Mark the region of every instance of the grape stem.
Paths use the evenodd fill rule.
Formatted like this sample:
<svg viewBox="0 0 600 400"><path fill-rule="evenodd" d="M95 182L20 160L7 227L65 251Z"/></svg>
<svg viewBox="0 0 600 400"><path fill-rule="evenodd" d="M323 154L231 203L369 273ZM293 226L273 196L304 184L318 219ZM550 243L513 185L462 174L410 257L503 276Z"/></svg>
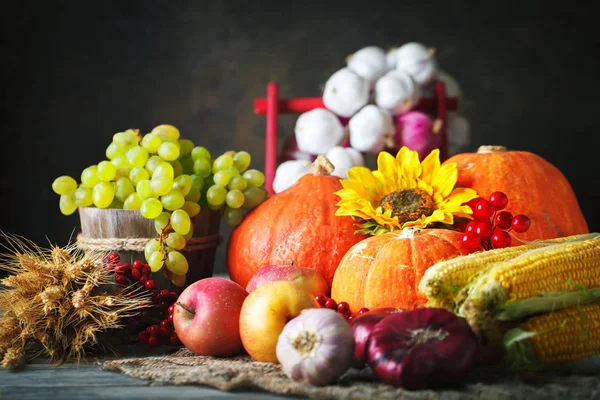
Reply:
<svg viewBox="0 0 600 400"><path fill-rule="evenodd" d="M177 301L175 304L183 309L189 313L193 315L195 315L196 311L195 308L188 306L183 305L181 302Z"/></svg>

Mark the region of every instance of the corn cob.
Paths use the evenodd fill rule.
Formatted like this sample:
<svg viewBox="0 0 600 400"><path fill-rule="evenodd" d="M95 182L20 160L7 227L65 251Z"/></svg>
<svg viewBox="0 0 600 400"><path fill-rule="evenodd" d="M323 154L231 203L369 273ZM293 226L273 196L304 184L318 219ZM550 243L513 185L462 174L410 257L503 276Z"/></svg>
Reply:
<svg viewBox="0 0 600 400"><path fill-rule="evenodd" d="M504 337L504 342L510 362L517 368L534 364L538 366L545 365L565 364L579 361L591 356L600 355L600 302L577 307L573 307L550 313L530 318L517 327L507 332Z"/></svg>
<svg viewBox="0 0 600 400"><path fill-rule="evenodd" d="M494 264L471 285L467 288L468 294L457 313L464 316L483 342L494 342L498 340L498 333L495 329L495 323L499 315L503 315L503 319L520 318L536 313L547 312L577 304L583 304L600 300L599 292L596 288L600 288L600 236L592 239L556 244L542 248L531 250L511 260ZM502 314L507 307L511 309L510 313ZM536 302L535 307L530 307L530 302ZM594 288L587 291L582 287Z"/></svg>
<svg viewBox="0 0 600 400"><path fill-rule="evenodd" d="M419 291L429 299L428 306L434 307L453 308L456 302L454 298L463 288L473 281L492 264L509 260L531 250L556 244L573 241L577 241L599 237L597 233L576 235L548 240L538 241L523 245L480 252L443 261L436 264L429 268L425 273L419 284Z"/></svg>

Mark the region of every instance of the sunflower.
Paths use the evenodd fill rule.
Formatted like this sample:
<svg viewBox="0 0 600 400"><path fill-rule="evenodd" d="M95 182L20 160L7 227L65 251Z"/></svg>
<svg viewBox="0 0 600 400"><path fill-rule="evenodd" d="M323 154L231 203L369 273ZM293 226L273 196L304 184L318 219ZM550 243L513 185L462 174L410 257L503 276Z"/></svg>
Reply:
<svg viewBox="0 0 600 400"><path fill-rule="evenodd" d="M348 172L348 179L340 181L344 188L334 193L340 197L336 216L351 216L360 223L362 233L377 234L407 227L423 228L434 225L453 225L455 217L470 218L471 208L463 204L477 197L477 193L472 189L455 187L458 175L457 167L454 162L440 166L439 149L434 150L420 163L418 153L402 146L395 158L390 153L384 152L379 153L377 161L377 170L372 171L365 167L353 167Z"/></svg>

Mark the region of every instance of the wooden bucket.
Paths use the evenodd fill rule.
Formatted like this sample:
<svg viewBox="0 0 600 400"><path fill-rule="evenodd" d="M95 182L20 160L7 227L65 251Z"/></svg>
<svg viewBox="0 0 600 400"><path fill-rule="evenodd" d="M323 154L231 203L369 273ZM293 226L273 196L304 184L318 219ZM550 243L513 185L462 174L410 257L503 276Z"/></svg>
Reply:
<svg viewBox="0 0 600 400"><path fill-rule="evenodd" d="M145 261L143 247L147 241L157 237L154 221L144 218L138 210L108 209L102 209L94 207L79 207L81 234L78 238L77 245L83 250L103 250L108 252L115 251L120 255L122 262L132 263L136 259ZM219 234L220 212L207 209L202 209L200 213L191 219L194 231L192 239L188 242L188 246L181 251L188 261L189 266L185 286L189 286L193 282L213 275L214 264L216 249L222 239ZM184 288L173 285L162 273L155 273L152 278L156 281L158 289L167 289L180 293Z"/></svg>

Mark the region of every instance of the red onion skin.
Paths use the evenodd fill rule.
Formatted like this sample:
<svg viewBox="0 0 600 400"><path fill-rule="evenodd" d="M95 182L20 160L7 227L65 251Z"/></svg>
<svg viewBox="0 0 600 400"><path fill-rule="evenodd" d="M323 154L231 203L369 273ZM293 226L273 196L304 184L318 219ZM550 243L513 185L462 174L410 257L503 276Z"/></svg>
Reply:
<svg viewBox="0 0 600 400"><path fill-rule="evenodd" d="M359 315L351 322L351 328L355 341L354 359L352 365L353 368L359 369L363 368L368 360L368 343L372 330L378 322L379 322L390 315L403 311L395 308L378 308Z"/></svg>
<svg viewBox="0 0 600 400"><path fill-rule="evenodd" d="M411 390L435 387L445 383L461 381L477 360L478 343L475 335L465 320L444 309L432 308L419 308L414 310L392 315L382 320L374 327L369 340L369 364L378 378L391 385ZM411 332L420 329L427 329L434 332L438 331L445 332L445 337L431 339L422 343L416 343Z"/></svg>
<svg viewBox="0 0 600 400"><path fill-rule="evenodd" d="M433 132L433 120L426 114L416 111L411 111L395 116L395 125L396 129L395 142L395 151L399 150L403 145L412 150L417 151L421 161L433 150L441 146L441 135L437 134Z"/></svg>

